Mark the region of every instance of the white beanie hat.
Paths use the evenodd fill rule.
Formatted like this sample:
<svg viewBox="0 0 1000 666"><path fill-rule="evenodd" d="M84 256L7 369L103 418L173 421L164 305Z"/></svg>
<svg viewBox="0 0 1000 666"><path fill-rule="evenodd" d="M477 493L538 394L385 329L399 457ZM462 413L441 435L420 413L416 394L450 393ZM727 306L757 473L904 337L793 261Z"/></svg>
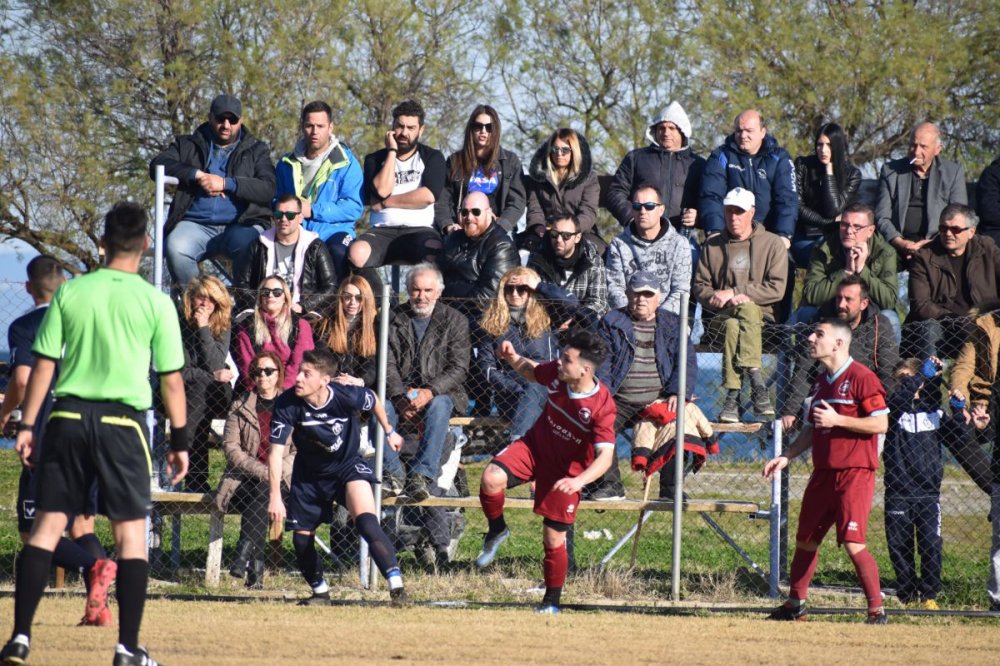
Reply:
<svg viewBox="0 0 1000 666"><path fill-rule="evenodd" d="M648 136L652 141L652 127L660 123L667 121L674 123L678 128L686 139L690 142L692 129L690 120L687 114L681 105L676 101L671 101L669 105L662 110L652 121L649 126Z"/></svg>

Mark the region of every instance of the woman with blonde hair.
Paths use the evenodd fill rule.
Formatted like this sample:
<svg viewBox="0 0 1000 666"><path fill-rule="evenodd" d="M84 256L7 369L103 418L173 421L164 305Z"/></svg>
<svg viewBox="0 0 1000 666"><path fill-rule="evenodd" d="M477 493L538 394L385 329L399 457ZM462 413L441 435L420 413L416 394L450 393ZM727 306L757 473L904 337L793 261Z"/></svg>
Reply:
<svg viewBox="0 0 1000 666"><path fill-rule="evenodd" d="M230 324L232 308L232 301L226 288L220 280L212 276L200 275L190 281L183 292L181 305L183 324L181 329L185 360L182 376L184 380L188 419L193 435L189 456L189 468L184 487L189 492L208 492L208 452L212 418L225 416L232 398L231 381L233 377L232 371L226 364L231 338Z"/></svg>
<svg viewBox="0 0 1000 666"><path fill-rule="evenodd" d="M496 351L503 341L510 341L519 354L534 361L543 362L554 360L559 357L559 342L549 313L539 298L539 290L560 292L559 288L541 281L539 275L531 268L517 267L507 272L500 280L497 297L492 300L480 320L481 343L478 360L482 373L495 393L495 401L500 415L510 420L510 434L512 439L524 435L541 413L547 394L544 386L526 381L508 365L499 361Z"/></svg>
<svg viewBox="0 0 1000 666"><path fill-rule="evenodd" d="M234 355L240 371L244 389L252 390L253 382L248 373L251 361L260 351L274 351L282 361L284 368L284 383L281 389L288 389L294 385L303 354L315 347L310 323L292 311L292 295L287 283L280 276L269 276L260 283L253 316L248 318L237 328Z"/></svg>

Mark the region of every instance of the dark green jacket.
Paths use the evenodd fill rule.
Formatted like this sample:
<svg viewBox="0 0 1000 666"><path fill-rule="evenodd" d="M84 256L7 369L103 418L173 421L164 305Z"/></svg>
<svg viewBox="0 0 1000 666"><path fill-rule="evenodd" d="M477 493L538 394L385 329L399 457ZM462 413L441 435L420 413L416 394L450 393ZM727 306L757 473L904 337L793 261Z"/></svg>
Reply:
<svg viewBox="0 0 1000 666"><path fill-rule="evenodd" d="M825 240L817 246L813 251L803 289L802 298L804 304L819 306L835 296L838 284L845 276L845 253L838 232L827 234ZM860 275L868 286L870 300L880 309L891 309L896 307L898 292L897 265L897 252L876 233L868 240L869 254L865 266Z"/></svg>

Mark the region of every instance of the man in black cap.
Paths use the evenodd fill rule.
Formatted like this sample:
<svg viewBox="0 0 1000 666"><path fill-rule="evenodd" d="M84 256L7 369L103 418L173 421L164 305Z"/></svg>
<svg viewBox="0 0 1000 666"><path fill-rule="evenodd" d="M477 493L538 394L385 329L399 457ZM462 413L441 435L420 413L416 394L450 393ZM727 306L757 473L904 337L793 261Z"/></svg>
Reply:
<svg viewBox="0 0 1000 666"><path fill-rule="evenodd" d="M198 263L204 259L224 255L233 261L233 274L240 275L250 246L269 224L270 204L276 189L275 173L267 144L255 138L243 124L241 101L232 95L222 94L213 99L207 120L191 135L177 136L169 147L151 161L149 177L154 178L156 165L163 165L167 176L175 177L180 181L165 224L166 243L165 252L169 270L176 285L184 286L199 273Z"/></svg>

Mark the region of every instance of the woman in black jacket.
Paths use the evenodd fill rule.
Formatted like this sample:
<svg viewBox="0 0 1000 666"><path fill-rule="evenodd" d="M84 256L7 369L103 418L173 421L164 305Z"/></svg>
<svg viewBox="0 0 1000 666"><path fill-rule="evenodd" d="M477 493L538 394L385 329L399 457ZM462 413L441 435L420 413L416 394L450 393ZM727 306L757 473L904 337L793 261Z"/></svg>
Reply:
<svg viewBox="0 0 1000 666"><path fill-rule="evenodd" d="M333 316L324 321L323 328L317 333L317 339L323 341L339 362L339 370L335 382L375 389L377 373L377 336L375 326L377 309L372 289L366 280L359 275L352 275L345 279L338 290Z"/></svg>
<svg viewBox="0 0 1000 666"><path fill-rule="evenodd" d="M435 204L435 225L444 235L458 230L461 222L459 212L463 201L470 192L481 192L486 195L501 227L508 233L512 232L525 210L526 196L520 159L513 153L501 147L501 126L499 116L494 108L488 105L479 105L472 112L466 126L462 148L446 160L446 184Z"/></svg>
<svg viewBox="0 0 1000 666"><path fill-rule="evenodd" d="M226 364L230 346L231 333L230 329L232 302L223 283L213 276L201 275L189 281L182 298L182 340L186 362L182 374L184 380L188 419L194 436L191 443L189 468L184 487L188 492L208 492L208 451L212 417L225 417L231 401L233 372Z"/></svg>
<svg viewBox="0 0 1000 666"><path fill-rule="evenodd" d="M799 195L799 214L791 250L796 267L807 267L814 247L822 241L825 232L832 231L844 209L856 200L861 181L861 171L850 163L847 137L842 128L834 123L827 123L818 129L815 140L815 154L800 157L795 160L795 170Z"/></svg>

